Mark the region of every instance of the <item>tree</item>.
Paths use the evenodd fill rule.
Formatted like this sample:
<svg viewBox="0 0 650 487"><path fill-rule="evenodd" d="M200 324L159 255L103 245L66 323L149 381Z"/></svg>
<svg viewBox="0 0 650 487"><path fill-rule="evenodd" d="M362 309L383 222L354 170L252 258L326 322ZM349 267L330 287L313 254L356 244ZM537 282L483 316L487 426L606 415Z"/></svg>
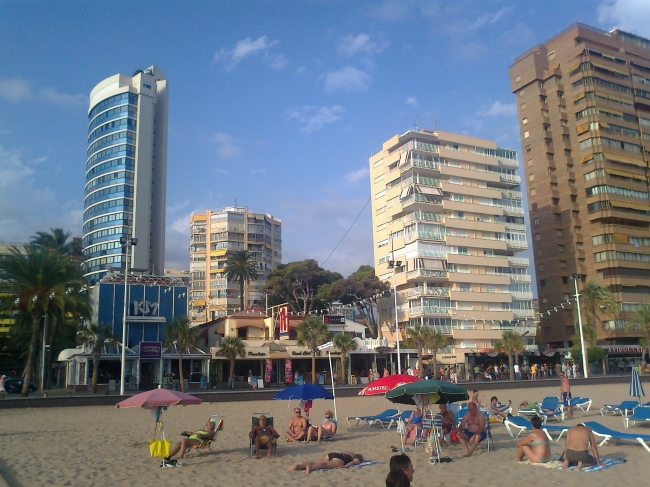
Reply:
<svg viewBox="0 0 650 487"><path fill-rule="evenodd" d="M437 362L437 353L443 348L447 345L447 337L442 333L433 329L432 328L429 346L432 350L432 363L434 374L434 378L438 377Z"/></svg>
<svg viewBox="0 0 650 487"><path fill-rule="evenodd" d="M650 304L642 303L633 317L629 327L640 331L643 336L642 343L650 356ZM642 370L645 370L646 361L645 360L645 350L642 357Z"/></svg>
<svg viewBox="0 0 650 487"><path fill-rule="evenodd" d="M245 310L245 304L244 283L247 284L257 279L258 275L253 257L246 249L241 251L238 251L231 255L227 260L224 272L228 282L236 281L239 282L240 290L240 310Z"/></svg>
<svg viewBox="0 0 650 487"><path fill-rule="evenodd" d="M523 337L518 333L512 330L504 330L501 338L495 342L493 347L495 352L499 353L502 349L508 356L510 381L515 381L513 354L517 355L524 350L525 346Z"/></svg>
<svg viewBox="0 0 650 487"><path fill-rule="evenodd" d="M321 318L311 316L302 321L298 327L297 332L297 341L298 345L308 347L312 353L312 383L316 384L316 367L315 363L318 350L318 346L326 342L329 336L327 327Z"/></svg>
<svg viewBox="0 0 650 487"><path fill-rule="evenodd" d="M586 315L588 325L592 326L597 334L597 322L600 314L609 314L616 313L617 309L615 297L607 287L592 280L585 286L580 295L580 299ZM586 332L584 337L587 337Z"/></svg>
<svg viewBox="0 0 650 487"><path fill-rule="evenodd" d="M116 338L112 333L112 329L109 325L95 324L91 324L84 328L80 337L80 343L90 346L93 359L93 367L91 387L91 392L96 394L99 374L99 365L102 352L106 341L114 342Z"/></svg>
<svg viewBox="0 0 650 487"><path fill-rule="evenodd" d="M342 367L342 379L344 385L347 381L347 363L349 355L349 352L354 351L357 347L357 343L351 335L341 333L334 336L332 340L334 344L341 352L340 356Z"/></svg>
<svg viewBox="0 0 650 487"><path fill-rule="evenodd" d="M238 356L244 359L245 355L245 346L243 341L239 337L233 336L222 338L220 347L217 352L217 355L226 357L230 360L229 384L234 382L235 361Z"/></svg>
<svg viewBox="0 0 650 487"><path fill-rule="evenodd" d="M433 329L431 327L417 323L412 327L406 328L407 338L405 341L405 347L410 348L415 348L417 351L418 360L420 368L420 377L424 377L423 356L423 349L430 347L433 333Z"/></svg>
<svg viewBox="0 0 650 487"><path fill-rule="evenodd" d="M167 325L164 332L166 339L166 346L170 347L175 345L178 353L179 369L179 378L182 392L185 392L183 369L183 350L194 347L198 338L198 328L192 327L186 315L182 317L173 319Z"/></svg>
<svg viewBox="0 0 650 487"><path fill-rule="evenodd" d="M9 311L15 310L19 313L28 315L31 320L31 332L29 350L25 367L22 396L27 397L29 390L29 385L32 379L41 335L41 322L44 316L56 309L64 310L64 297L68 288L81 286L83 279L78 266L73 265L68 257L40 246L31 244L24 246L24 253L17 247L11 247L9 256L0 262L0 270L4 271L4 279L9 282L8 286L12 295L16 296L15 300L9 303Z"/></svg>
<svg viewBox="0 0 650 487"><path fill-rule="evenodd" d="M51 228L49 233L40 231L31 237L31 243L48 249L57 251L62 254L78 259L82 258L82 247L79 241L73 240L68 243L68 240L72 234L60 228Z"/></svg>

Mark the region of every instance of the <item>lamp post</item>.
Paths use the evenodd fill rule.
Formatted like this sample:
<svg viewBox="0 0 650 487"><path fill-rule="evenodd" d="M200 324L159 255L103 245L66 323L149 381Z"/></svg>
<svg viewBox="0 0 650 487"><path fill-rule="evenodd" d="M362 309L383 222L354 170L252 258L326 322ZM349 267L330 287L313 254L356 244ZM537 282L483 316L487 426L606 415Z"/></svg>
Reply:
<svg viewBox="0 0 650 487"><path fill-rule="evenodd" d="M573 274L571 277L574 281L576 303L577 309L579 329L580 334L581 350L584 378L588 378L587 352L585 348L584 337L580 306L578 287L578 279L584 277L580 274Z"/></svg>
<svg viewBox="0 0 650 487"><path fill-rule="evenodd" d="M395 319L396 341L398 364L398 374L401 374L401 367L400 344L399 327L396 286L396 268L401 266L401 261L390 260L388 264L388 268L393 270L393 290L395 310Z"/></svg>
<svg viewBox="0 0 650 487"><path fill-rule="evenodd" d="M331 357L331 347L334 345L332 341L326 343L319 346L317 350L321 351L327 348L328 352L330 370L330 374L332 386L332 392L334 399L334 410L335 418L338 422L335 391L335 386L333 376L333 371Z"/></svg>
<svg viewBox="0 0 650 487"><path fill-rule="evenodd" d="M120 238L120 243L125 249L125 261L124 284L124 304L123 308L122 331L121 369L120 382L120 395L125 396L125 362L126 356L125 352L126 340L126 324L128 301L128 278L129 256L129 247L136 246L138 241L137 237L129 239L124 236Z"/></svg>

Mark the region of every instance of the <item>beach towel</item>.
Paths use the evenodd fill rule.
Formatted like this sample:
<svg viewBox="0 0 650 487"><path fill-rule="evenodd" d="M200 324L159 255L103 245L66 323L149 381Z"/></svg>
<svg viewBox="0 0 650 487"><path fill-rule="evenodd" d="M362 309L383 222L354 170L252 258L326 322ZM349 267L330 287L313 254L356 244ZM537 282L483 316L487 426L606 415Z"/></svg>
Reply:
<svg viewBox="0 0 650 487"><path fill-rule="evenodd" d="M591 472L604 470L614 465L625 463L627 461L622 458L600 458L601 465L599 466L594 465L587 467L580 468L580 472ZM519 463L553 469L562 469L562 463L557 455L553 455L553 460L547 463L533 463L533 462L528 461ZM568 467L568 470L576 470L576 466Z"/></svg>
<svg viewBox="0 0 650 487"><path fill-rule="evenodd" d="M365 461L356 465L352 465L348 467L346 467L347 469L354 468L363 467L381 463L378 461ZM314 471L327 470L335 470L333 469L318 469Z"/></svg>

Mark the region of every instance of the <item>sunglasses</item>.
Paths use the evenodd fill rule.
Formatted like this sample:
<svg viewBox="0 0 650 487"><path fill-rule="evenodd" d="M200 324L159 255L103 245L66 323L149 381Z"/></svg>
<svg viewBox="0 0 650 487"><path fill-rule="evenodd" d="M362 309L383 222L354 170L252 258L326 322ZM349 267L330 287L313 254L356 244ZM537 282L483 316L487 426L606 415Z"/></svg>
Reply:
<svg viewBox="0 0 650 487"><path fill-rule="evenodd" d="M298 414L302 412L299 410L295 410L294 413L298 413Z"/></svg>
<svg viewBox="0 0 650 487"><path fill-rule="evenodd" d="M330 416L325 416L326 419L330 419L332 417Z"/></svg>

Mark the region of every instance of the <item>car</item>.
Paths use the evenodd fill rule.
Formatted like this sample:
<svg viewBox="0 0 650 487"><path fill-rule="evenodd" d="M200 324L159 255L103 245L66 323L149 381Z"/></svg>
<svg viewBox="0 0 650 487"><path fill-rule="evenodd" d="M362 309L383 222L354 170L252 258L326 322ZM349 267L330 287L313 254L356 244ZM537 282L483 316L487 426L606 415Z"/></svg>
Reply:
<svg viewBox="0 0 650 487"><path fill-rule="evenodd" d="M5 379L5 390L9 393L21 393L22 391L24 380L22 377L9 377ZM30 382L29 388L29 392L35 392L37 389L33 382Z"/></svg>

